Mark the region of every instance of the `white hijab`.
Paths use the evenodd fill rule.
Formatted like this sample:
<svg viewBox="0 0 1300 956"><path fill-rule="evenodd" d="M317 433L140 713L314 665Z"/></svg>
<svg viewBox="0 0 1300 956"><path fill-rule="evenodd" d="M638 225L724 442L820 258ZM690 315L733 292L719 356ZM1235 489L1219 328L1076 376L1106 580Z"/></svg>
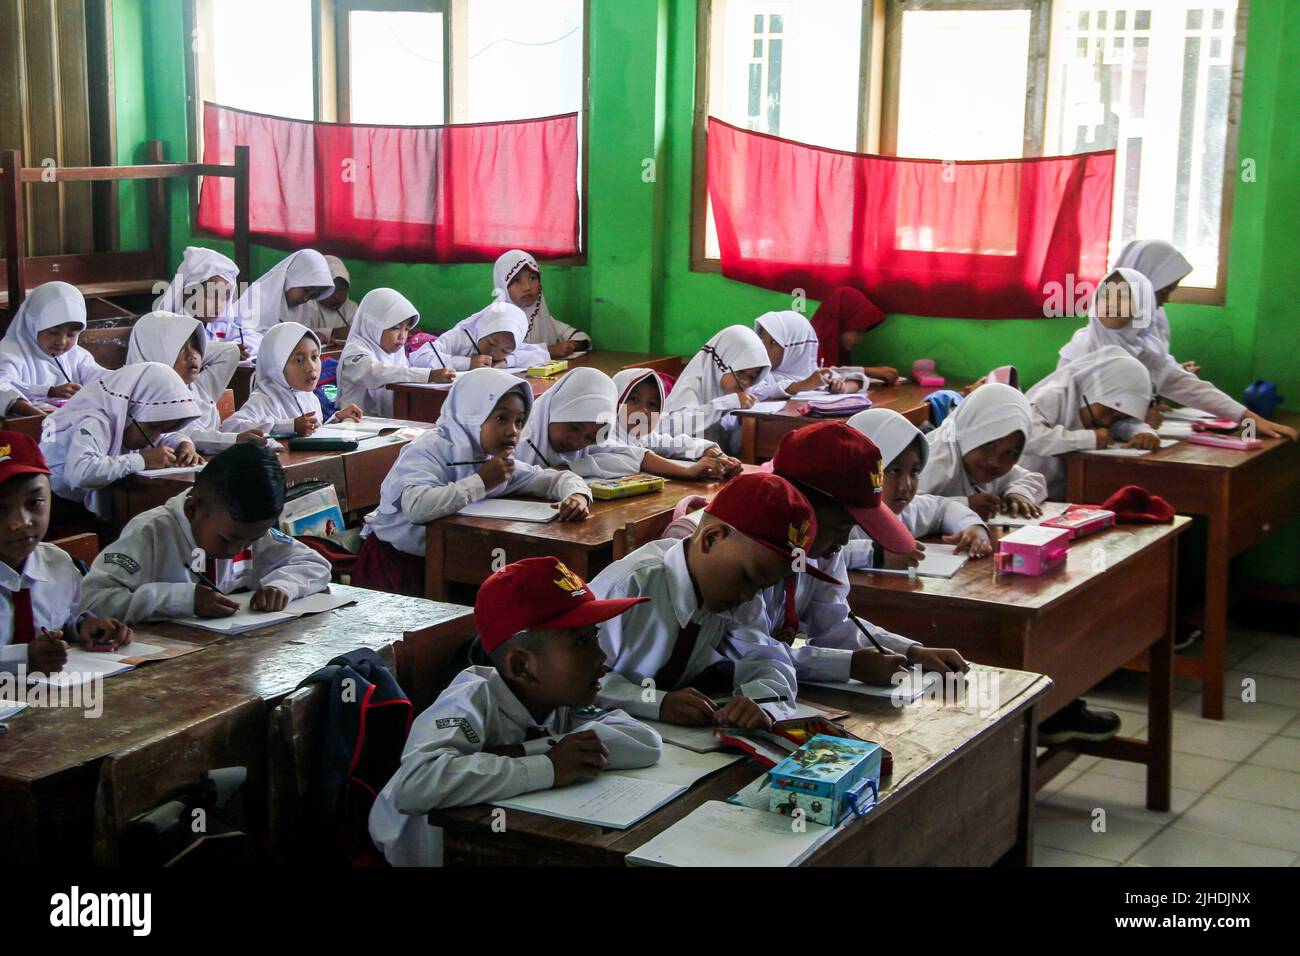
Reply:
<svg viewBox="0 0 1300 956"><path fill-rule="evenodd" d="M286 321L299 321L306 309L306 305L290 306L285 299L285 293L292 288L319 287L324 291L315 298L323 299L334 293L333 276L324 256L312 249L304 249L292 254L266 273L249 287L233 306L233 313L245 330L253 329L263 334L276 324Z"/></svg>
<svg viewBox="0 0 1300 956"><path fill-rule="evenodd" d="M194 295L203 295L199 287L211 278L222 278L231 285L231 295L223 315L211 317L209 321L222 319L229 312L237 291L239 269L231 259L211 249L190 246L185 249L175 277L164 292L156 298L153 304L154 311L190 315L185 301Z"/></svg>
<svg viewBox="0 0 1300 956"><path fill-rule="evenodd" d="M598 450L599 445L589 446L576 452L562 453L551 447L549 440L550 423L596 422L606 427L602 437L608 435L614 422L618 395L614 382L604 373L594 368L584 366L567 371L537 400L527 423L517 455L518 460L544 467L554 467L561 462L568 463Z"/></svg>
<svg viewBox="0 0 1300 956"><path fill-rule="evenodd" d="M508 288L510 282L526 267L537 273L540 281L540 269L534 257L522 250L515 249L502 254L496 261L493 268L493 282L498 301L513 304ZM560 335L545 299L544 292L539 292L538 299L525 314L526 330L524 336L518 342L548 343L553 339L558 339ZM577 332L574 337L586 338L585 333Z"/></svg>
<svg viewBox="0 0 1300 956"><path fill-rule="evenodd" d="M1158 372L1164 364L1172 361L1167 343L1156 330L1153 319L1154 295L1151 283L1144 275L1130 268L1117 268L1098 287L1089 310L1087 325L1076 331L1069 342L1060 349L1058 368L1108 346L1118 346L1140 361L1152 373ZM1134 317L1121 329L1108 329L1097 316L1097 302L1099 297L1106 294L1107 282L1116 276L1122 278L1128 285L1131 293L1130 307Z"/></svg>
<svg viewBox="0 0 1300 956"><path fill-rule="evenodd" d="M923 433L903 415L891 409L873 408L854 414L846 423L871 440L881 452L883 464L887 467L910 446L917 442L920 459L920 465L923 470L929 459L929 445L927 441L915 442L919 438L923 438Z"/></svg>
<svg viewBox="0 0 1300 956"><path fill-rule="evenodd" d="M653 381L657 390L661 416L666 402L666 395L663 381L657 373L647 368L622 369L611 378L617 393L616 405L617 425L620 439L640 442L640 439L632 439L628 432L630 424L625 408L625 403L633 390L648 378ZM653 423L646 421L646 436L657 431L657 421Z"/></svg>
<svg viewBox="0 0 1300 956"><path fill-rule="evenodd" d="M761 368L760 381L765 377L770 367L767 351L756 333L747 326L732 325L724 329L712 337L702 349L692 358L675 384L665 403L664 414L695 404L707 404L727 394L722 388L721 381L725 374L751 368Z"/></svg>
<svg viewBox="0 0 1300 956"><path fill-rule="evenodd" d="M22 365L30 380L49 380L50 375L42 372L57 374L59 382L73 381L68 377L72 366L47 353L38 345L37 334L65 323L76 323L83 331L87 324L85 299L76 287L65 282L54 281L42 284L23 300L4 335L0 348L9 360ZM72 351L82 348L78 344Z"/></svg>
<svg viewBox="0 0 1300 956"><path fill-rule="evenodd" d="M1063 393L1062 407L1067 410L1068 420L1054 423L1075 430L1096 427L1083 421L1080 411L1085 404L1098 403L1115 410L1128 418L1144 420L1152 395L1151 376L1143 364L1119 346L1107 346L1059 368L1030 389L1026 396L1031 404L1036 404L1052 393Z"/></svg>
<svg viewBox="0 0 1300 956"><path fill-rule="evenodd" d="M240 414L275 422L294 419L308 412L314 412L320 421L321 411L319 400L313 392L304 392L293 388L285 378L284 369L293 352L304 337L310 337L320 349L320 337L312 330L297 322L283 322L270 329L263 338L259 350L259 359L253 383L253 391Z"/></svg>
<svg viewBox="0 0 1300 956"><path fill-rule="evenodd" d="M514 351L524 344L527 331L527 319L523 311L507 300L503 302L495 302L478 312L461 321L448 332L438 338L440 342L444 337L456 347L456 354L478 354L478 342L490 335L504 331L512 333L515 342Z"/></svg>
<svg viewBox="0 0 1300 956"><path fill-rule="evenodd" d="M1169 242L1162 240L1132 240L1124 247L1113 266L1117 269L1122 267L1135 270L1147 277L1155 291L1162 290L1187 277L1193 270L1192 264ZM1157 306L1153 318L1156 333L1161 336L1167 347L1171 342L1171 329L1163 306Z"/></svg>
<svg viewBox="0 0 1300 956"><path fill-rule="evenodd" d="M208 353L208 334L204 324L187 315L156 311L141 317L134 322L128 345L126 364L130 365L144 362L156 362L174 368L182 349L197 333L199 351L205 365ZM208 388L215 394L206 394L200 386L206 381L202 372L200 377L188 387L200 404L201 412L198 428L216 431L220 425L220 416L215 404L228 382L211 381ZM233 362L229 368L233 375Z"/></svg>
<svg viewBox="0 0 1300 956"><path fill-rule="evenodd" d="M1026 396L1011 386L999 383L986 383L966 397L938 428L927 436L930 454L922 474L920 492L932 494L954 494L948 489L973 487L973 483L966 477L962 457L969 451L1018 431L1028 440L1033 428L1031 408Z"/></svg>
<svg viewBox="0 0 1300 956"><path fill-rule="evenodd" d="M384 366L409 367L409 362L404 347L390 353L381 348L380 340L386 330L407 321L413 330L419 324L419 312L405 296L390 288L377 288L366 294L361 301L349 329L348 335L338 363L339 408L354 404L365 409L382 408L387 389L382 385L376 388L369 387L364 379L350 371L365 356Z"/></svg>
<svg viewBox="0 0 1300 956"><path fill-rule="evenodd" d="M500 401L513 390L524 399L525 413L531 417L533 399L530 385L518 377L501 369L476 368L457 376L449 392L434 430L440 450L445 456L445 463L474 460L485 456L480 444L480 432L483 424ZM478 470L477 464L452 467L450 480L458 480Z"/></svg>
<svg viewBox="0 0 1300 956"><path fill-rule="evenodd" d="M778 372L794 381L806 379L818 368L818 357L819 343L811 322L797 311L787 310L765 313L757 318L754 325L756 333L761 326L785 351L780 365L772 370L773 374Z"/></svg>

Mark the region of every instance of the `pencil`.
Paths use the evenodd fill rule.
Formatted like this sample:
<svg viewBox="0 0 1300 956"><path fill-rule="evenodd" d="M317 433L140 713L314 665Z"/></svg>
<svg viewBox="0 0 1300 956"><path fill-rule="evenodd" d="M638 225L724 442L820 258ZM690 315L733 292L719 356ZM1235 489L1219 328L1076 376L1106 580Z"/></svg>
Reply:
<svg viewBox="0 0 1300 956"><path fill-rule="evenodd" d="M888 653L858 618L850 612L848 618L857 628L862 634L866 636L874 647L882 654Z"/></svg>
<svg viewBox="0 0 1300 956"><path fill-rule="evenodd" d="M479 465L484 464L492 460L491 458L483 458L485 459L480 459L461 461L454 461L449 463L450 466L467 465Z"/></svg>

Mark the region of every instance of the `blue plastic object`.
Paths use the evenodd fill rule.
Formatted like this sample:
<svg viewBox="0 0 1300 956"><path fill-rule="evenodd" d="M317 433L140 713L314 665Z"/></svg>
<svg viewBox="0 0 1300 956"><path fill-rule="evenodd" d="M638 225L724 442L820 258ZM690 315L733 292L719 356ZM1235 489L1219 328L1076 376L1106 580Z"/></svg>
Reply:
<svg viewBox="0 0 1300 956"><path fill-rule="evenodd" d="M1277 391L1277 384L1271 381L1257 379L1249 385L1245 391L1244 403L1249 410L1265 418L1271 418L1276 407L1286 401Z"/></svg>

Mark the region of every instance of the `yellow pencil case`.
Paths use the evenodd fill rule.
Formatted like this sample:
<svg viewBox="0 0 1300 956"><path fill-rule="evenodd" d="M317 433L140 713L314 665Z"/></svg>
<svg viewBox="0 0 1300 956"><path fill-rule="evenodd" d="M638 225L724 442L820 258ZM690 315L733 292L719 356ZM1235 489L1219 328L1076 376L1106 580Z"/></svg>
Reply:
<svg viewBox="0 0 1300 956"><path fill-rule="evenodd" d="M541 365L527 368L526 376L533 378L544 378L553 376L568 370L568 364L567 360L557 360Z"/></svg>
<svg viewBox="0 0 1300 956"><path fill-rule="evenodd" d="M589 479L587 483L595 499L608 500L635 496L660 491L664 488L665 481L663 477L643 474L637 474L625 477L606 479Z"/></svg>

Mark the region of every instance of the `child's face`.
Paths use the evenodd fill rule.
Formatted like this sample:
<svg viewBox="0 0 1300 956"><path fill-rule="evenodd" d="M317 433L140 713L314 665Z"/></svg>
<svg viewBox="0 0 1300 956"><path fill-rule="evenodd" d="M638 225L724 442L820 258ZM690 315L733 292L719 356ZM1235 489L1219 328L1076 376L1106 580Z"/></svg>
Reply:
<svg viewBox="0 0 1300 956"><path fill-rule="evenodd" d="M185 302L187 309L194 318L202 321L215 318L221 315L229 301L231 290L231 283L224 278L215 276L206 280L192 296L187 296Z"/></svg>
<svg viewBox="0 0 1300 956"><path fill-rule="evenodd" d="M528 267L524 267L508 284L507 290L513 303L522 309L527 309L534 305L541 294L541 282L539 274Z"/></svg>
<svg viewBox="0 0 1300 956"><path fill-rule="evenodd" d="M914 498L919 486L919 480L922 470L920 455L914 443L903 451L885 468L882 486L882 501L896 514L901 512Z"/></svg>
<svg viewBox="0 0 1300 956"><path fill-rule="evenodd" d="M293 287L285 291L285 301L290 307L295 307L317 298L327 291L328 287Z"/></svg>
<svg viewBox="0 0 1300 956"><path fill-rule="evenodd" d="M477 346L480 353L489 356L494 363L504 361L515 349L515 336L509 331L500 331L478 339Z"/></svg>
<svg viewBox="0 0 1300 956"><path fill-rule="evenodd" d="M410 334L413 317L403 322L386 329L380 337L380 347L387 353L392 354L403 348Z"/></svg>
<svg viewBox="0 0 1300 956"><path fill-rule="evenodd" d="M1095 402L1081 407L1081 418L1086 428L1108 428L1124 416L1117 410Z"/></svg>
<svg viewBox="0 0 1300 956"><path fill-rule="evenodd" d="M350 287L348 281L341 278L335 278L334 283L334 291L326 298L322 301L322 305L332 309L338 309L345 303L348 297Z"/></svg>
<svg viewBox="0 0 1300 956"><path fill-rule="evenodd" d="M162 436L170 432L176 431L180 424L180 419L160 422L141 422L129 420L123 434L122 443L122 448L129 451L140 450L155 445Z"/></svg>
<svg viewBox="0 0 1300 956"><path fill-rule="evenodd" d="M1120 278L1103 283L1099 290L1096 303L1097 317L1107 329L1116 330L1126 327L1132 320L1132 294L1128 283Z"/></svg>
<svg viewBox="0 0 1300 956"><path fill-rule="evenodd" d="M699 589L703 606L711 613L719 613L736 608L750 600L761 591L783 580L792 570L791 559L768 549L720 522L714 522L702 528L691 542L691 549L698 552L700 573L696 575L696 583Z"/></svg>
<svg viewBox="0 0 1300 956"><path fill-rule="evenodd" d="M963 464L966 472L973 482L978 485L988 484L1006 475L1018 461L1021 455L1025 441L1024 433L1017 431L994 441L988 442L970 451L963 455Z"/></svg>
<svg viewBox="0 0 1300 956"><path fill-rule="evenodd" d="M320 377L320 348L312 336L303 336L291 354L284 367L283 372L286 381L293 390L309 392L314 389Z"/></svg>
<svg viewBox="0 0 1300 956"><path fill-rule="evenodd" d="M535 680L536 696L552 708L563 706L576 707L593 704L606 669L606 657L597 640L597 627L589 626L584 628L547 632L541 647L529 652L529 672Z"/></svg>
<svg viewBox="0 0 1300 956"><path fill-rule="evenodd" d="M19 571L47 533L51 512L51 494L48 478L43 475L19 475L0 485L0 560Z"/></svg>
<svg viewBox="0 0 1300 956"><path fill-rule="evenodd" d="M562 453L570 453L579 451L597 442L601 426L599 422L552 422L548 427L548 440L553 449Z"/></svg>
<svg viewBox="0 0 1300 956"><path fill-rule="evenodd" d="M758 335L766 350L769 358L770 366L774 369L779 367L784 357L785 351L784 347L778 343L766 330L760 327L758 331Z"/></svg>
<svg viewBox="0 0 1300 956"><path fill-rule="evenodd" d="M720 384L724 392L731 394L750 389L759 379L763 371L761 367L739 370L733 373L729 372L723 375Z"/></svg>
<svg viewBox="0 0 1300 956"><path fill-rule="evenodd" d="M76 346L81 329L80 324L69 322L45 330L37 333L38 346L48 355L57 357L67 352Z"/></svg>
<svg viewBox="0 0 1300 956"><path fill-rule="evenodd" d="M174 364L174 369L184 382L189 385L196 381L202 369L202 355L193 337L183 345Z"/></svg>
<svg viewBox="0 0 1300 956"><path fill-rule="evenodd" d="M810 548L809 556L818 559L828 557L844 547L857 523L850 513L836 501L828 499L819 502L814 506L817 522L817 534Z"/></svg>
<svg viewBox="0 0 1300 956"><path fill-rule="evenodd" d="M651 377L647 377L630 391L623 404L627 430L630 435L638 437L652 433L657 425L661 409L661 401L658 387Z"/></svg>
<svg viewBox="0 0 1300 956"><path fill-rule="evenodd" d="M235 520L228 509L216 501L209 498L203 489L194 489L186 500L184 509L190 524L195 543L209 557L216 559L229 559L238 555L267 533L276 522L274 517L263 522L242 523Z"/></svg>
<svg viewBox="0 0 1300 956"><path fill-rule="evenodd" d="M486 455L495 456L505 453L512 454L518 444L527 420L527 414L522 396L515 392L511 392L500 400L481 427L480 432L480 445Z"/></svg>

